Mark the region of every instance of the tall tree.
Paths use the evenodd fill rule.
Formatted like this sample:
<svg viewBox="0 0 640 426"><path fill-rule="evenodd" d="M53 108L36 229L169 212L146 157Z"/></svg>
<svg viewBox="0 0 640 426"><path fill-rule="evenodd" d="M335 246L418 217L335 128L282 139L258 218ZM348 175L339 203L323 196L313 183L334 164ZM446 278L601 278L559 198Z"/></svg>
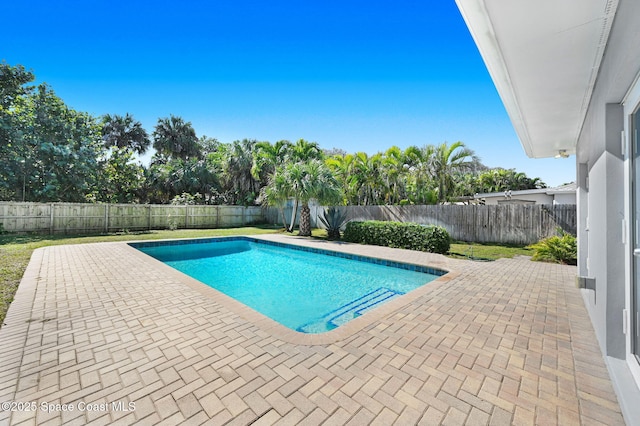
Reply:
<svg viewBox="0 0 640 426"><path fill-rule="evenodd" d="M107 114L102 117L102 135L105 147L108 148L115 147L128 149L139 154L143 154L148 148L150 144L150 138L140 122L134 119L132 115L127 112L125 116L117 115L111 115Z"/></svg>
<svg viewBox="0 0 640 426"><path fill-rule="evenodd" d="M291 156L292 150L292 144L286 140L280 140L273 144L269 142L256 142L254 152L254 160L251 172L254 178L262 183L266 183L269 177L274 173L277 166L283 164Z"/></svg>
<svg viewBox="0 0 640 426"><path fill-rule="evenodd" d="M136 164L133 160L134 153L126 148L112 147L109 154L101 163L101 171L95 197L97 201L112 203L130 203L138 201L139 191L144 183L144 169L140 164Z"/></svg>
<svg viewBox="0 0 640 426"><path fill-rule="evenodd" d="M309 201L315 199L322 203L339 203L342 197L340 185L324 162L314 159L305 163L301 162L290 162L277 168L271 178L268 186L262 191L265 196L264 204L269 205L283 206L287 199L294 198L291 220L288 231L293 232L298 206L301 206L300 216L299 235L304 236L311 236ZM287 219L282 219L285 224Z"/></svg>
<svg viewBox="0 0 640 426"><path fill-rule="evenodd" d="M290 149L290 161L295 162L306 162L312 160L324 160L324 154L317 142L310 142L303 139L299 139Z"/></svg>
<svg viewBox="0 0 640 426"><path fill-rule="evenodd" d="M260 191L260 187L259 182L252 173L254 162L254 150L258 141L245 139L241 141L235 141L228 147L224 161L224 174L227 188L228 188L233 199L233 204L252 205L258 196Z"/></svg>
<svg viewBox="0 0 640 426"><path fill-rule="evenodd" d="M494 168L480 173L477 177L476 187L474 188L475 192L485 193L496 192L500 192L510 190L516 190L539 189L547 186L538 178L529 178L523 172L518 172L513 169Z"/></svg>
<svg viewBox="0 0 640 426"><path fill-rule="evenodd" d="M317 200L320 204L333 204L338 203L341 197L340 185L326 165L320 160L314 159L305 164L304 172L305 176L299 192L294 195L300 199L301 207L299 235L304 236L311 236L311 227L309 202L313 199Z"/></svg>
<svg viewBox="0 0 640 426"><path fill-rule="evenodd" d="M326 159L325 162L340 184L342 189L343 197L342 205L357 204L357 195L355 190L357 183L357 178L354 172L355 166L355 156L352 154L338 154Z"/></svg>
<svg viewBox="0 0 640 426"><path fill-rule="evenodd" d="M408 169L406 166L404 153L398 146L393 146L384 152L382 163L382 173L385 185L384 192L384 204L396 204L406 197L406 176Z"/></svg>
<svg viewBox="0 0 640 426"><path fill-rule="evenodd" d="M268 207L277 207L282 217L283 227L290 232L287 221L284 209L289 197L292 196L292 189L289 182L284 165L279 165L269 177L266 185L261 188L261 195L262 205Z"/></svg>
<svg viewBox="0 0 640 426"><path fill-rule="evenodd" d="M202 137L200 143L203 148L203 153L207 170L210 175L213 179L213 183L209 188L210 192L206 202L209 204L232 204L235 199L232 195L232 184L226 175L227 167L227 161L229 157L230 144L221 143L214 138Z"/></svg>
<svg viewBox="0 0 640 426"><path fill-rule="evenodd" d="M31 86L26 86L26 84L35 81L35 76L32 71L28 71L21 65L12 66L4 62L0 62L0 112L8 114L11 109L15 108L18 99L32 92L34 88Z"/></svg>
<svg viewBox="0 0 640 426"><path fill-rule="evenodd" d="M354 179L358 205L372 205L381 204L381 194L384 190L384 180L382 174L382 155L378 153L369 157L365 152L359 152L355 154L354 165Z"/></svg>
<svg viewBox="0 0 640 426"><path fill-rule="evenodd" d="M27 164L26 158L30 151L27 145L28 134L24 131L30 117L27 108L27 100L32 96L34 88L26 85L35 79L35 75L20 65L13 66L0 62L0 162L2 166L0 173L0 200L13 200L20 199L25 200L26 194L27 168L32 164Z"/></svg>
<svg viewBox="0 0 640 426"><path fill-rule="evenodd" d="M453 192L455 185L453 178L456 171L468 170L473 164L474 155L473 151L467 148L462 142L459 141L449 145L445 142L435 147L433 158L431 162L431 171L433 178L437 184L438 190L438 202L442 203L446 201Z"/></svg>
<svg viewBox="0 0 640 426"><path fill-rule="evenodd" d="M198 199L202 202L209 204L213 203L219 192L219 178L209 167L206 160L196 158L184 159L177 158L166 161L154 161L146 172L147 192L151 202L168 203L177 196L184 194L189 194L193 196L199 195Z"/></svg>
<svg viewBox="0 0 640 426"><path fill-rule="evenodd" d="M435 204L437 200L434 181L433 182L431 166L435 150L434 145L426 145L421 148L416 146L411 146L406 149L404 153L405 163L408 170L406 183L407 189L407 196L411 203L416 204Z"/></svg>
<svg viewBox="0 0 640 426"><path fill-rule="evenodd" d="M12 67L2 63L0 114L0 162L3 166L0 170L0 196L6 199L32 201L86 201L92 199L99 171L98 162L101 148L99 126L93 116L69 108L46 84L41 84L36 88L22 86L33 77L21 67Z"/></svg>
<svg viewBox="0 0 640 426"><path fill-rule="evenodd" d="M169 157L186 159L201 156L201 151L195 131L190 122L185 122L182 118L171 115L169 118L160 118L153 133L153 146L159 154Z"/></svg>

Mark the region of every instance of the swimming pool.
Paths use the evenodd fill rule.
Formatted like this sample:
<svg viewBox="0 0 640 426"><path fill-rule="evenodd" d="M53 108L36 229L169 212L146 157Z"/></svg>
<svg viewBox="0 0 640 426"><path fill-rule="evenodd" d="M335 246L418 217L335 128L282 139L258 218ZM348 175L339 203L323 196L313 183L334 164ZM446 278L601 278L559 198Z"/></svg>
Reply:
<svg viewBox="0 0 640 426"><path fill-rule="evenodd" d="M366 313L443 275L446 271L421 266L359 256L319 249L295 246L243 237L220 238L156 242L130 243L133 247L231 297L291 329L304 333L321 333L332 330Z"/></svg>

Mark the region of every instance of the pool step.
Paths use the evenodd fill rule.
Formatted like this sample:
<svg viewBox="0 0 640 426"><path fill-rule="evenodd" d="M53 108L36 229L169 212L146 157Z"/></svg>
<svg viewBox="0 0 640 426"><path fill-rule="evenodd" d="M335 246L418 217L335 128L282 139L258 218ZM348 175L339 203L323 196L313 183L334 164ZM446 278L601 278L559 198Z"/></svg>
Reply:
<svg viewBox="0 0 640 426"><path fill-rule="evenodd" d="M386 301L401 295L405 294L388 288L381 287L354 300L328 313L316 321L311 322L297 328L297 331L308 333L318 333L328 331L338 327L374 308L378 305Z"/></svg>

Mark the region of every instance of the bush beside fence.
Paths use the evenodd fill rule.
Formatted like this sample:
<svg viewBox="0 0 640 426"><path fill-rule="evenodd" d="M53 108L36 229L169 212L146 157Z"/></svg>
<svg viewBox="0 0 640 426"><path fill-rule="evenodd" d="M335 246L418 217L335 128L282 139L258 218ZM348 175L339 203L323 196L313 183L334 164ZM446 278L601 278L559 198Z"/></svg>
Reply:
<svg viewBox="0 0 640 426"><path fill-rule="evenodd" d="M438 226L428 225L424 226L413 223L408 223L384 221L352 221L347 223L344 235L344 241L399 248L444 254L448 252L450 247L450 236L444 228Z"/></svg>

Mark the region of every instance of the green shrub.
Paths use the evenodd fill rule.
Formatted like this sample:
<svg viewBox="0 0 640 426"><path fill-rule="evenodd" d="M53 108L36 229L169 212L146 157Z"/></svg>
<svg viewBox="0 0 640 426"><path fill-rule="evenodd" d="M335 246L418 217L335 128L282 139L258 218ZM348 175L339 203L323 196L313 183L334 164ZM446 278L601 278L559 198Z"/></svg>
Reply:
<svg viewBox="0 0 640 426"><path fill-rule="evenodd" d="M328 237L331 240L340 240L340 228L344 225L347 216L346 212L342 213L337 208L332 206L324 210L322 216L319 216L319 219L325 227L327 231Z"/></svg>
<svg viewBox="0 0 640 426"><path fill-rule="evenodd" d="M560 235L553 236L542 240L539 242L530 246L531 248L535 250L532 260L537 261L542 261L559 263L573 265L577 265L577 240L575 236L560 230Z"/></svg>
<svg viewBox="0 0 640 426"><path fill-rule="evenodd" d="M443 254L448 252L450 247L450 237L445 228L439 226L431 225L426 226L414 223L375 221L368 221L362 222L352 221L347 224L343 237L345 241L360 243L365 244L376 245L439 253Z"/></svg>
<svg viewBox="0 0 640 426"><path fill-rule="evenodd" d="M195 205L203 203L203 197L200 193L191 194L184 192L180 195L176 195L171 201L171 205Z"/></svg>

